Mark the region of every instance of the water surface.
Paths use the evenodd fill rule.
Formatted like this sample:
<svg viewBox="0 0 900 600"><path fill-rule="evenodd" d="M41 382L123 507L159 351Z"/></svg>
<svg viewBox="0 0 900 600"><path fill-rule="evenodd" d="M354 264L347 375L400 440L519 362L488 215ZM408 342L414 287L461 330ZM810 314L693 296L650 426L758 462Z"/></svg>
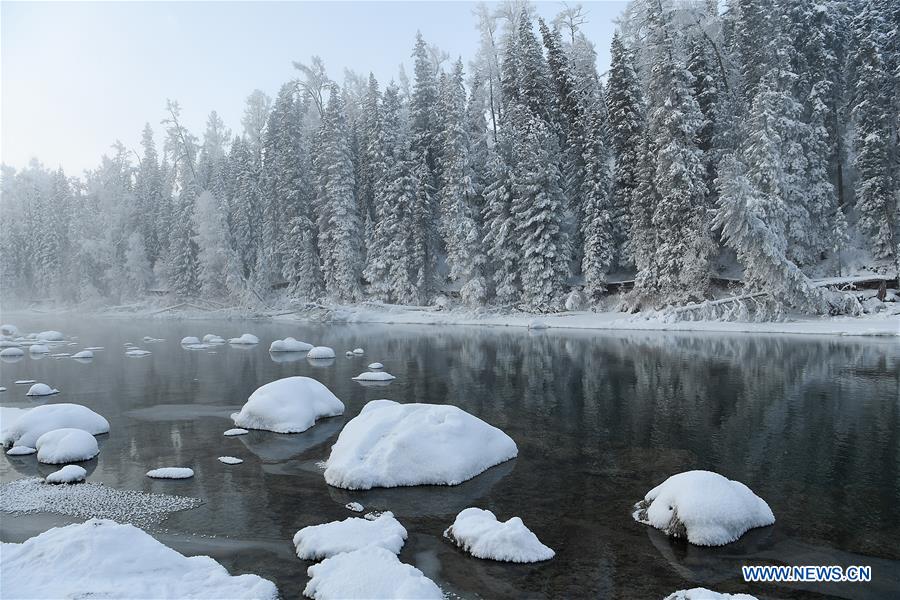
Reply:
<svg viewBox="0 0 900 600"><path fill-rule="evenodd" d="M779 598L823 597L876 598L900 596L900 348L895 340L853 338L635 332L532 332L499 328L309 325L243 321L100 320L4 316L26 332L53 328L78 338L79 345L56 350L69 353L86 346L104 346L89 364L47 357L0 364L0 404L20 407L49 402L77 402L91 407L111 421L111 433L101 437L101 455L87 464L91 479L115 487L201 497L203 506L172 515L151 533L181 552L212 555L233 572L254 572L275 581L284 598L300 597L309 563L295 557L290 538L303 526L351 516L343 504L357 500L369 509L392 510L411 535L399 558L417 566L447 591L465 598L661 598L675 590L698 586ZM406 402L453 403L504 430L519 444L519 457L456 487L426 487L350 492L326 486L320 467L342 426L370 400L380 398ZM777 522L723 548L698 548L670 539L630 519L631 505L668 476L689 469L709 469L745 483L772 506ZM347 406L346 416L322 421L304 434L284 435L262 432L227 439L221 433L233 425L228 418L260 384L291 375L308 375L325 383ZM470 505L490 509L503 520L517 514L558 556L545 564L517 565L479 560L466 555L440 537L457 513ZM873 565L874 583L748 587L740 580L740 565L749 563ZM334 347L339 356L331 365L313 366L300 355L269 356L269 342L287 336ZM72 519L54 515L1 516L0 539L15 542ZM229 339L246 331L260 336L259 346L187 351L178 345L182 336L214 333ZM0 482L55 471L54 466L37 465L33 456L0 458ZM366 387L350 379L376 360L398 378L388 386ZM196 477L183 481L155 481L144 476L151 467L192 466ZM61 395L30 401L16 379L37 379L61 390ZM144 359L124 356L126 341L154 352ZM223 454L244 458L244 464L229 467L215 460ZM363 346L364 357L344 358L343 352ZM167 341L142 343L144 335Z"/></svg>

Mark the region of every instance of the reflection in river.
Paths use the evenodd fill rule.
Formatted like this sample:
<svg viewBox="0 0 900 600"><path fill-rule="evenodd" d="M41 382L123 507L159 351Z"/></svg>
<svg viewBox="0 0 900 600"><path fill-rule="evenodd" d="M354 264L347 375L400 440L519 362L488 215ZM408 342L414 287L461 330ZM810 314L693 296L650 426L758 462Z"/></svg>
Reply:
<svg viewBox="0 0 900 600"><path fill-rule="evenodd" d="M29 358L0 365L3 406L25 407L48 402L79 402L108 417L112 431L101 439L101 456L87 464L92 480L119 487L202 497L202 507L171 516L164 524L166 542L186 551L212 554L230 569L273 578L287 599L300 596L308 564L291 555L290 538L299 527L349 516L343 505L352 500L376 510L392 510L411 533L401 558L418 566L447 590L468 597L580 597L659 598L676 589L704 585L723 591L754 591L740 581L739 566L749 559L805 564L810 560L874 565L875 582L867 586L769 587L767 594L783 597L816 597L820 593L854 598L879 597L900 592L900 510L900 350L896 341L880 339L629 332L589 333L470 328L300 325L230 321L98 321L15 318L21 330L59 329L85 346L105 346L90 364ZM519 457L457 487L378 490L356 493L327 487L320 466L341 427L369 400L385 397L402 402L453 403L509 433L520 446ZM701 549L674 542L630 520L630 506L670 474L694 468L714 470L745 483L770 503L778 522L722 549ZM307 375L323 381L347 406L346 416L322 421L304 434L282 435L259 432L231 438L221 435L232 424L228 418L260 384L289 375ZM472 505L493 510L502 520L518 514L558 556L539 565L511 565L471 559L440 538L458 510ZM268 354L269 342L287 336L335 348L338 358L323 365L293 353ZM184 351L176 340L212 331L226 338L250 331L261 338L257 346ZM0 481L44 473L31 457L0 458ZM364 387L350 380L376 360L398 378L387 387ZM186 481L154 481L143 476L148 469L166 465L191 466L197 475ZM40 380L64 391L58 396L33 402L13 380ZM124 357L125 341L153 351L140 361ZM25 535L25 525L11 526L4 517L2 536ZM215 460L223 454L244 458L244 464L228 467ZM365 357L345 358L344 351L363 346ZM170 341L142 345L145 334Z"/></svg>

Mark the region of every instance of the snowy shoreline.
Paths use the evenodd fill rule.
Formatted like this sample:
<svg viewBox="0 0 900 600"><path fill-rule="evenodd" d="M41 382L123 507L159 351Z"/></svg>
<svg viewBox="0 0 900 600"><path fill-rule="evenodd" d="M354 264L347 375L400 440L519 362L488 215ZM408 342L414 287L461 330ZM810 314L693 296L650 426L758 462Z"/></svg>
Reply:
<svg viewBox="0 0 900 600"><path fill-rule="evenodd" d="M892 313L854 317L797 317L789 321L748 322L700 320L668 320L664 313L646 312L633 314L615 311L605 312L573 311L545 314L433 309L429 307L412 307L373 303L358 305L304 308L291 312L284 310L257 311L236 308L213 311L181 311L159 312L158 308L148 306L86 310L24 310L6 311L9 318L19 315L33 317L45 315L64 316L73 314L98 318L182 319L187 320L217 319L234 320L242 319L275 322L304 322L334 324L365 324L499 327L533 329L556 329L594 331L660 331L746 333L887 337L900 337L900 307L895 308Z"/></svg>

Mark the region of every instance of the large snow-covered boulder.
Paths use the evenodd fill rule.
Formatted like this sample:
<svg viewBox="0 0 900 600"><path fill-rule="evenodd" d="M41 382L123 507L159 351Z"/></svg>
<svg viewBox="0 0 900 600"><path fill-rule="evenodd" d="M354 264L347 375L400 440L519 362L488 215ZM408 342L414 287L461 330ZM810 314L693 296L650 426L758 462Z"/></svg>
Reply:
<svg viewBox="0 0 900 600"><path fill-rule="evenodd" d="M264 385L253 392L240 412L231 415L236 426L248 429L259 429L282 433L300 433L312 427L319 418L337 416L344 413L344 405L326 386L314 379L301 376L295 376L277 380Z"/></svg>
<svg viewBox="0 0 900 600"><path fill-rule="evenodd" d="M350 421L341 432L326 463L325 478L327 483L339 488L358 489L435 484L440 485L455 485L474 477L487 469L517 456L517 447L514 441L502 431L455 406L426 404L402 404L389 400L374 400L365 405L359 415Z"/></svg>
<svg viewBox="0 0 900 600"><path fill-rule="evenodd" d="M81 482L85 480L87 472L84 468L76 465L66 465L61 469L46 476L45 482L53 484L65 484Z"/></svg>
<svg viewBox="0 0 900 600"><path fill-rule="evenodd" d="M521 563L528 563L548 560L554 557L555 553L552 549L541 543L535 534L527 528L518 516L501 523L491 511L474 508L467 508L458 514L453 524L444 532L445 536L469 553L478 558Z"/></svg>
<svg viewBox="0 0 900 600"><path fill-rule="evenodd" d="M84 461L89 460L99 453L99 447L96 438L91 434L81 429L73 428L62 428L49 431L40 436L36 441L37 457L39 462L47 464L59 464Z"/></svg>
<svg viewBox="0 0 900 600"><path fill-rule="evenodd" d="M310 578L303 595L319 600L369 600L375 598L382 600L440 600L444 597L440 588L415 567L401 562L393 553L378 546L370 546L350 552L340 553L308 568L307 573Z"/></svg>
<svg viewBox="0 0 900 600"><path fill-rule="evenodd" d="M398 555L407 537L407 531L393 516L392 512L385 512L372 519L352 517L339 521L305 527L297 532L293 538L297 556L302 559L313 560L330 557L343 552L350 552L364 547L374 545Z"/></svg>
<svg viewBox="0 0 900 600"><path fill-rule="evenodd" d="M251 574L232 576L215 560L206 556L186 557L161 543L137 527L108 520L92 519L82 523L51 529L20 544L3 543L3 596L11 598L139 598L275 599L279 593L272 582Z"/></svg>
<svg viewBox="0 0 900 600"><path fill-rule="evenodd" d="M394 380L396 376L384 371L371 371L369 372L363 372L351 379L362 382L385 382Z"/></svg>
<svg viewBox="0 0 900 600"><path fill-rule="evenodd" d="M269 350L271 352L306 352L312 349L313 345L303 341L299 341L292 337L287 337L282 340L276 340L271 343Z"/></svg>
<svg viewBox="0 0 900 600"><path fill-rule="evenodd" d="M21 348L17 347L11 347L3 349L0 353L0 357L11 358L22 357L25 353Z"/></svg>
<svg viewBox="0 0 900 600"><path fill-rule="evenodd" d="M8 425L4 424L4 428L0 434L0 442L5 448L14 445L35 447L39 437L46 433L57 429L72 428L81 429L93 435L103 434L109 432L109 423L105 418L86 407L78 404L62 403L34 407L14 420Z"/></svg>
<svg viewBox="0 0 900 600"><path fill-rule="evenodd" d="M685 537L690 543L705 546L720 546L737 540L748 530L773 524L775 519L769 505L742 483L730 480L714 472L695 470L674 475L647 493L644 499L635 505L633 515L636 521L655 527L674 537Z"/></svg>
<svg viewBox="0 0 900 600"><path fill-rule="evenodd" d="M694 588L686 590L680 590L669 595L663 600L757 600L756 597L746 594L734 594L720 593L704 588Z"/></svg>
<svg viewBox="0 0 900 600"><path fill-rule="evenodd" d="M29 390L26 394L26 396L44 396L53 395L59 393L59 390L52 388L48 385L44 383L36 383L31 386Z"/></svg>
<svg viewBox="0 0 900 600"><path fill-rule="evenodd" d="M243 333L240 337L228 339L230 344L241 345L251 345L259 343L259 338L253 334L247 333Z"/></svg>
<svg viewBox="0 0 900 600"><path fill-rule="evenodd" d="M310 349L307 355L307 359L315 360L330 359L335 359L335 353L333 349L329 347L321 346L317 346Z"/></svg>

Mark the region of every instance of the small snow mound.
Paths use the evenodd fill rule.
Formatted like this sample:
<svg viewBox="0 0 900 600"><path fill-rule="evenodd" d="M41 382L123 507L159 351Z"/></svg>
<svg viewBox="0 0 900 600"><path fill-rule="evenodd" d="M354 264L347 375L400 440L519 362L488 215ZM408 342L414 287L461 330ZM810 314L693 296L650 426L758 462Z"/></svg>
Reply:
<svg viewBox="0 0 900 600"><path fill-rule="evenodd" d="M354 512L361 512L364 510L364 506L357 502L350 502L345 505L345 508Z"/></svg>
<svg viewBox="0 0 900 600"><path fill-rule="evenodd" d="M185 345L200 344L200 340L195 336L185 336L187 337L183 337L180 343L181 345Z"/></svg>
<svg viewBox="0 0 900 600"><path fill-rule="evenodd" d="M76 359L93 359L94 355L92 351L88 350L83 350L72 355L71 358Z"/></svg>
<svg viewBox="0 0 900 600"><path fill-rule="evenodd" d="M390 381L395 379L396 377L385 371L377 371L375 372L364 372L353 378L352 379L356 381Z"/></svg>
<svg viewBox="0 0 900 600"><path fill-rule="evenodd" d="M85 481L87 471L82 467L75 465L67 465L61 469L48 475L45 479L45 483L56 484L67 484Z"/></svg>
<svg viewBox="0 0 900 600"><path fill-rule="evenodd" d="M383 600L404 599L429 600L443 600L442 590L418 569L402 562L391 552L376 546L370 546L351 552L341 553L309 567L307 573L310 578L303 595L319 600L343 599L348 600L379 598Z"/></svg>
<svg viewBox="0 0 900 600"><path fill-rule="evenodd" d="M292 337L287 337L282 340L276 340L271 343L269 350L269 352L305 352L312 349L314 345L301 341L296 340Z"/></svg>
<svg viewBox="0 0 900 600"><path fill-rule="evenodd" d="M364 354L364 349L360 348L356 348L352 350L352 354L359 356L365 355Z"/></svg>
<svg viewBox="0 0 900 600"><path fill-rule="evenodd" d="M520 563L528 563L548 560L554 557L555 552L540 542L536 535L527 528L518 516L501 523L491 511L474 508L467 508L458 514L453 524L444 532L444 536L477 558Z"/></svg>
<svg viewBox="0 0 900 600"><path fill-rule="evenodd" d="M0 334L8 336L14 336L18 335L19 331L16 325L10 324L4 324L0 326Z"/></svg>
<svg viewBox="0 0 900 600"><path fill-rule="evenodd" d="M228 465L233 465L240 464L245 461L239 458L228 456L221 456L217 458L221 462Z"/></svg>
<svg viewBox="0 0 900 600"><path fill-rule="evenodd" d="M0 392L4 392L7 391L7 388L2 386L0 386Z"/></svg>
<svg viewBox="0 0 900 600"><path fill-rule="evenodd" d="M82 405L65 403L38 406L29 410L4 427L0 435L0 443L5 447L16 445L32 447L36 447L37 440L44 434L57 429L74 428L83 430L90 434L95 435L109 432L109 422L100 415Z"/></svg>
<svg viewBox="0 0 900 600"><path fill-rule="evenodd" d="M31 386L29 390L26 394L26 396L42 396L53 395L59 393L59 390L52 388L48 385L44 383L36 383Z"/></svg>
<svg viewBox="0 0 900 600"><path fill-rule="evenodd" d="M343 520L305 527L297 532L293 538L297 556L302 559L313 560L330 557L340 553L349 552L369 546L377 546L398 555L407 537L406 529L393 517L392 512L385 512L373 520L355 517L349 517Z"/></svg>
<svg viewBox="0 0 900 600"><path fill-rule="evenodd" d="M3 543L3 591L6 598L185 598L274 599L279 594L273 582L251 574L231 576L223 566L208 556L186 557L161 543L139 528L106 520L92 519L83 523L53 528L20 544ZM87 486L76 486L68 489L81 489Z"/></svg>
<svg viewBox="0 0 900 600"><path fill-rule="evenodd" d="M757 600L756 597L746 594L736 594L718 593L705 588L695 588L687 590L680 590L666 597L664 600Z"/></svg>
<svg viewBox="0 0 900 600"><path fill-rule="evenodd" d="M40 436L36 441L37 457L39 462L47 464L58 464L90 460L99 453L99 447L96 438L91 434L81 429L73 428L62 428L49 431Z"/></svg>
<svg viewBox="0 0 900 600"><path fill-rule="evenodd" d="M246 429L240 428L233 428L225 431L222 435L229 436L235 436L244 435L250 432Z"/></svg>
<svg viewBox="0 0 900 600"><path fill-rule="evenodd" d="M516 457L518 452L516 444L507 434L457 407L450 405L402 404L389 400L375 400L366 404L358 415L345 426L332 448L324 475L327 483L339 488L358 489L435 484L440 485L455 485L472 478L491 467Z"/></svg>
<svg viewBox="0 0 900 600"><path fill-rule="evenodd" d="M19 357L24 356L24 352L21 348L15 347L11 347L0 350L0 357Z"/></svg>
<svg viewBox="0 0 900 600"><path fill-rule="evenodd" d="M705 546L720 546L737 540L748 530L773 524L775 520L769 505L742 483L730 480L714 472L696 470L673 475L646 494L645 499L635 505L633 515L635 520L661 530L673 537L686 537L690 543Z"/></svg>
<svg viewBox="0 0 900 600"><path fill-rule="evenodd" d="M295 376L277 380L264 385L253 392L239 413L231 414L236 426L251 429L259 429L282 433L300 433L312 427L319 418L337 416L344 413L344 405L326 386L314 379L300 376Z"/></svg>
<svg viewBox="0 0 900 600"><path fill-rule="evenodd" d="M36 453L38 449L30 447L18 445L13 447L6 451L6 455L15 456L28 455Z"/></svg>
<svg viewBox="0 0 900 600"><path fill-rule="evenodd" d="M333 349L329 347L321 346L317 346L310 349L307 355L307 359L311 359L315 360L322 359L331 359L335 358L335 353Z"/></svg>
<svg viewBox="0 0 900 600"><path fill-rule="evenodd" d="M368 365L368 368L374 370L383 369L384 367L383 363L377 362L373 362Z"/></svg>
<svg viewBox="0 0 900 600"><path fill-rule="evenodd" d="M349 358L354 356L353 352L351 351L346 351L345 354L345 356Z"/></svg>
<svg viewBox="0 0 900 600"><path fill-rule="evenodd" d="M126 356L133 357L142 357L150 355L151 353L150 351L138 349L133 349L125 352Z"/></svg>
<svg viewBox="0 0 900 600"><path fill-rule="evenodd" d="M534 330L540 330L547 329L548 325L543 321L539 319L535 319L530 321L527 328Z"/></svg>
<svg viewBox="0 0 900 600"><path fill-rule="evenodd" d="M147 471L146 476L157 479L185 479L193 477L194 473L193 469L182 467L164 467Z"/></svg>
<svg viewBox="0 0 900 600"><path fill-rule="evenodd" d="M213 334L206 334L202 339L202 343L213 344L220 344L227 343L225 339L217 335Z"/></svg>
<svg viewBox="0 0 900 600"><path fill-rule="evenodd" d="M251 345L259 343L259 338L253 334L247 333L243 333L240 337L234 338L229 339L229 343L233 344L242 345Z"/></svg>
<svg viewBox="0 0 900 600"><path fill-rule="evenodd" d="M50 341L52 342L61 341L65 340L62 332L51 330L41 332L36 335L36 339L43 341Z"/></svg>
<svg viewBox="0 0 900 600"><path fill-rule="evenodd" d="M32 354L47 354L51 352L48 346L44 344L34 344L29 347L29 352Z"/></svg>

